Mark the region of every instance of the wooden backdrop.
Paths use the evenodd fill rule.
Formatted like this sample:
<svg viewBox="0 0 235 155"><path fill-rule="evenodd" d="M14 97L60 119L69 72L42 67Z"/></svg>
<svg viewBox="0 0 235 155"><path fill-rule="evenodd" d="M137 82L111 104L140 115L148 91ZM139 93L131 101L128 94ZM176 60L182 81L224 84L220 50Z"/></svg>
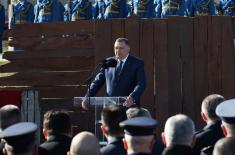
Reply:
<svg viewBox="0 0 235 155"><path fill-rule="evenodd" d="M80 108L73 106L72 99L75 96L83 96L86 91L86 86L82 83L91 73L98 62L105 58L113 55L113 45L116 38L121 37L126 37L130 40L131 48L131 53L144 59L147 78L147 87L142 97L141 102L142 106L149 109L154 117L160 121L159 133L161 131L167 118L178 113L183 113L189 115L194 121L197 128L201 128L203 124L200 117L200 106L202 101L208 94L217 93L224 95L227 99L235 97L235 65L233 31L234 18L230 17L210 17L183 18L185 17L170 17L167 19L140 19L133 17L128 19L96 20L61 23L35 24L26 24L18 25L13 29L9 33L10 40L9 44L25 51L17 52L8 52L4 53L3 57L11 62L7 64L0 66L0 72L5 73L14 72L11 76L0 77L0 89L18 89L23 90L28 89L39 90L41 114L52 108L64 108L71 112L71 116L75 131L88 130L94 131L94 111L84 111Z"/></svg>

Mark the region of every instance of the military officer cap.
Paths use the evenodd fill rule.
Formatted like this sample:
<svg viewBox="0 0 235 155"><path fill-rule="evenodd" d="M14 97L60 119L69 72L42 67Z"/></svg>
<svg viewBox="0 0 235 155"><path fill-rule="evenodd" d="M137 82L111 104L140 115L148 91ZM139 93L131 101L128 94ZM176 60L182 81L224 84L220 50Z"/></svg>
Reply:
<svg viewBox="0 0 235 155"><path fill-rule="evenodd" d="M0 138L4 139L6 143L6 146L10 148L13 152L18 153L25 151L28 147L33 145L34 143L35 145L35 134L37 130L37 126L35 123L27 122L22 122L11 125L0 133Z"/></svg>
<svg viewBox="0 0 235 155"><path fill-rule="evenodd" d="M154 131L158 123L157 121L151 118L147 117L136 117L129 119L119 123L120 127L122 127L124 130L125 134L133 136L142 136L153 135L154 133Z"/></svg>
<svg viewBox="0 0 235 155"><path fill-rule="evenodd" d="M227 100L219 104L216 109L216 115L220 117L222 120L223 121L230 124L235 124L235 99L229 99L231 100Z"/></svg>

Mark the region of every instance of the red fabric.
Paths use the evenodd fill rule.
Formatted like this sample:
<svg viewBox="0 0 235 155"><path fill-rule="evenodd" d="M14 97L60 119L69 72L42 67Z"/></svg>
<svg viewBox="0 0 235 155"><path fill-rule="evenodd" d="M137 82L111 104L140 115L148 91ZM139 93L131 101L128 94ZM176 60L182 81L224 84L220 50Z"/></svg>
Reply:
<svg viewBox="0 0 235 155"><path fill-rule="evenodd" d="M21 91L11 90L0 90L0 107L5 106L3 105L11 104L15 105L19 107L21 106Z"/></svg>

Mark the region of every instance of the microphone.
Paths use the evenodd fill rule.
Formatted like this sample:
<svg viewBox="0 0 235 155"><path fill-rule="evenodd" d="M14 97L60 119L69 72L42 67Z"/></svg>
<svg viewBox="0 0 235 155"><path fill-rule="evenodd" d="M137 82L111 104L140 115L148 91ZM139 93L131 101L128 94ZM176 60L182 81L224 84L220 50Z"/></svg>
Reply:
<svg viewBox="0 0 235 155"><path fill-rule="evenodd" d="M102 63L101 68L106 69L110 67L116 67L117 63L117 60L113 58L107 58L109 59L104 59L101 63L101 65Z"/></svg>

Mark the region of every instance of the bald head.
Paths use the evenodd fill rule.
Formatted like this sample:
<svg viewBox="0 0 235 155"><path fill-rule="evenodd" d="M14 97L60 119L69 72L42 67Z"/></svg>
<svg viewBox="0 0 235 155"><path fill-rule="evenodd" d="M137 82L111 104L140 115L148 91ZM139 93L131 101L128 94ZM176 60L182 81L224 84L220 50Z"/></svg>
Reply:
<svg viewBox="0 0 235 155"><path fill-rule="evenodd" d="M100 148L99 143L97 139L92 133L88 132L82 132L78 134L73 138L70 149L70 154L73 155L99 155L100 153Z"/></svg>
<svg viewBox="0 0 235 155"><path fill-rule="evenodd" d="M213 155L234 155L235 142L235 138L229 137L228 138L224 138L219 140L216 144L213 151Z"/></svg>
<svg viewBox="0 0 235 155"><path fill-rule="evenodd" d="M0 130L3 130L11 125L16 124L14 123L19 123L21 120L21 115L20 111L18 107L14 105L6 105L1 108L0 109Z"/></svg>

